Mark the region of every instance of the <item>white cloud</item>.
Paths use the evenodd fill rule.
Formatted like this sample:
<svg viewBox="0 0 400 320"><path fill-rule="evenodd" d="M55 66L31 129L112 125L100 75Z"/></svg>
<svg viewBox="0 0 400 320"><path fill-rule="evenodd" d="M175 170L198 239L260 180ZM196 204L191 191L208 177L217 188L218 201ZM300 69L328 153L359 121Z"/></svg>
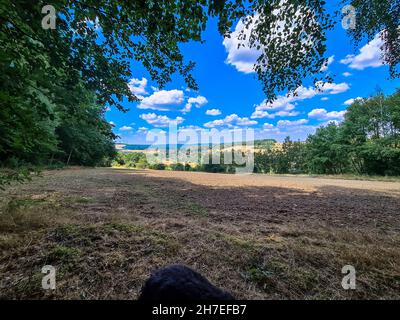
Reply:
<svg viewBox="0 0 400 320"><path fill-rule="evenodd" d="M276 127L272 124L268 123L264 123L263 125L263 129L265 130L269 130L274 128Z"/></svg>
<svg viewBox="0 0 400 320"><path fill-rule="evenodd" d="M179 105L181 105L184 101L184 95L183 91L174 89L175 90L162 90L154 92L153 94L149 96L144 98L138 106L139 109L149 109L162 111L166 111L177 110Z"/></svg>
<svg viewBox="0 0 400 320"><path fill-rule="evenodd" d="M348 65L351 69L362 70L369 67L379 67L383 65L382 56L382 52L381 47L385 44L381 38L380 34L377 34L371 41L360 49L360 53L357 55L352 54L348 55L340 61L343 64Z"/></svg>
<svg viewBox="0 0 400 320"><path fill-rule="evenodd" d="M124 126L120 128L119 131L130 131L134 129L130 126Z"/></svg>
<svg viewBox="0 0 400 320"><path fill-rule="evenodd" d="M269 118L271 119L277 116L296 116L300 113L294 111L297 101L301 101L313 98L318 95L335 95L349 90L350 86L345 82L337 84L335 83L324 83L320 82L316 84L317 88L312 87L308 87L301 86L296 90L294 95L284 96L280 95L271 103L264 100L261 104L257 105L255 111L251 117L252 119L265 118Z"/></svg>
<svg viewBox="0 0 400 320"><path fill-rule="evenodd" d="M344 105L350 106L351 105L357 100L362 100L362 97L359 97L355 98L349 99L344 102Z"/></svg>
<svg viewBox="0 0 400 320"><path fill-rule="evenodd" d="M111 111L111 108L110 107L106 107L105 112L107 112Z"/></svg>
<svg viewBox="0 0 400 320"><path fill-rule="evenodd" d="M270 113L267 111L256 110L252 115L251 118L254 119L261 119L263 118L274 119L277 117L294 117L299 115L300 113L296 111L288 111L282 110L284 111L279 111L272 113Z"/></svg>
<svg viewBox="0 0 400 320"><path fill-rule="evenodd" d="M204 124L204 127L210 128L226 126L225 127L233 128L243 126L249 126L258 124L258 122L256 121L250 120L250 119L246 117L242 118L235 114L231 114L223 119L211 121Z"/></svg>
<svg viewBox="0 0 400 320"><path fill-rule="evenodd" d="M146 90L146 88L148 81L147 79L143 77L141 80L139 79L134 78L129 81L128 86L131 92L136 96L141 99L146 95L148 94Z"/></svg>
<svg viewBox="0 0 400 320"><path fill-rule="evenodd" d="M221 111L218 109L210 109L206 111L206 115L215 116L221 115Z"/></svg>
<svg viewBox="0 0 400 320"><path fill-rule="evenodd" d="M261 54L261 50L257 50L254 48L249 48L249 40L251 33L251 31L255 26L254 22L250 24L247 29L245 25L241 19L237 24L235 30L230 34L230 38L224 38L223 44L228 54L227 58L225 62L234 66L239 72L248 73L246 74L255 72L254 69L254 65ZM244 30L244 36L240 34ZM239 40L241 39L245 38L245 40Z"/></svg>
<svg viewBox="0 0 400 320"><path fill-rule="evenodd" d="M148 128L144 127L140 127L137 131L138 134L146 134L148 132Z"/></svg>
<svg viewBox="0 0 400 320"><path fill-rule="evenodd" d="M202 128L198 126L194 125L189 125L187 126L182 126L178 129L181 131L188 130L202 130Z"/></svg>
<svg viewBox="0 0 400 320"><path fill-rule="evenodd" d="M327 83L323 84L321 83L317 83L318 86L321 86L321 94L327 94L334 95L348 91L350 88L350 86L346 83L345 82L337 84L333 83Z"/></svg>
<svg viewBox="0 0 400 320"><path fill-rule="evenodd" d="M283 96L279 96L271 103L266 100L256 106L255 112L251 116L252 119L263 118L269 118L271 119L276 117L276 112L283 111L289 112L293 110L296 106L292 103L297 100L297 97L289 96L291 97Z"/></svg>
<svg viewBox="0 0 400 320"><path fill-rule="evenodd" d="M346 112L347 111L333 111L329 112L325 109L319 108L321 109L315 109L308 113L308 117L313 119L322 120L334 120L332 119L342 120Z"/></svg>
<svg viewBox="0 0 400 320"><path fill-rule="evenodd" d="M275 116L267 111L259 110L257 110L258 107L255 108L257 109L252 113L251 118L254 119L261 119L266 118L273 119Z"/></svg>
<svg viewBox="0 0 400 320"><path fill-rule="evenodd" d="M170 123L174 123L177 125L181 124L185 120L181 117L178 117L174 119L170 119L169 117L165 116L157 115L154 113L150 113L146 114L141 114L139 117L155 127L159 128L168 127Z"/></svg>
<svg viewBox="0 0 400 320"><path fill-rule="evenodd" d="M197 108L199 108L208 103L208 101L204 96L200 96L200 95L196 97L190 97L187 102L187 103L183 109L181 110L183 113L187 113L190 112L192 107L194 106Z"/></svg>
<svg viewBox="0 0 400 320"><path fill-rule="evenodd" d="M345 72L341 74L345 77L349 77L353 75L349 72Z"/></svg>
<svg viewBox="0 0 400 320"><path fill-rule="evenodd" d="M296 120L292 121L288 120L282 120L278 121L277 126L280 128L292 127L305 125L306 123L307 125L308 121L307 119L299 119L301 120Z"/></svg>
<svg viewBox="0 0 400 320"><path fill-rule="evenodd" d="M330 65L334 62L334 58L335 56L334 55L330 56L327 60L327 63L319 70L322 72L324 72L328 70L329 66Z"/></svg>
<svg viewBox="0 0 400 320"><path fill-rule="evenodd" d="M279 111L277 112L276 113L272 115L274 116L281 117L294 117L299 115L300 113L301 112L293 111Z"/></svg>
<svg viewBox="0 0 400 320"><path fill-rule="evenodd" d="M327 97L322 97L321 100L323 101L327 101L330 99Z"/></svg>
<svg viewBox="0 0 400 320"><path fill-rule="evenodd" d="M194 125L189 125L187 126L183 126L179 127L178 131L178 135L180 133L188 133L190 134L194 132L197 134L201 132L203 129L201 127Z"/></svg>
<svg viewBox="0 0 400 320"><path fill-rule="evenodd" d="M115 123L112 121L109 122L110 125L115 126Z"/></svg>

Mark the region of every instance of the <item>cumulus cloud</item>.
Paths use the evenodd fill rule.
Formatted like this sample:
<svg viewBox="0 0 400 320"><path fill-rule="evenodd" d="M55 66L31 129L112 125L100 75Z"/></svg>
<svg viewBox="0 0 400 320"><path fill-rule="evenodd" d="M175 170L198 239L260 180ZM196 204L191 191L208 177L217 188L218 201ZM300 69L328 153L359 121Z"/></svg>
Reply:
<svg viewBox="0 0 400 320"><path fill-rule="evenodd" d="M219 127L223 127L234 128L244 126L249 126L258 124L258 122L256 121L250 120L250 119L246 117L242 118L235 114L231 114L223 119L211 121L204 124L204 127L210 128Z"/></svg>
<svg viewBox="0 0 400 320"><path fill-rule="evenodd" d="M221 111L218 109L210 109L206 111L206 115L215 116L221 115Z"/></svg>
<svg viewBox="0 0 400 320"><path fill-rule="evenodd" d="M251 118L254 119L260 118L258 119L264 118L273 119L277 117L294 117L299 115L300 113L296 111L288 111L282 110L284 111L279 111L272 113L270 113L267 111L256 110L252 115Z"/></svg>
<svg viewBox="0 0 400 320"><path fill-rule="evenodd" d="M292 127L305 125L306 123L307 125L308 121L307 119L299 119L301 120L296 120L292 121L288 120L282 120L278 121L277 126L280 128Z"/></svg>
<svg viewBox="0 0 400 320"><path fill-rule="evenodd" d="M353 75L349 72L345 72L341 74L345 77L349 77Z"/></svg>
<svg viewBox="0 0 400 320"><path fill-rule="evenodd" d="M321 86L321 92L317 92L316 94L327 94L334 95L348 91L350 88L350 87L347 83L343 82L344 83L335 84L337 83L327 83L321 84L323 83L317 83L317 86Z"/></svg>
<svg viewBox="0 0 400 320"><path fill-rule="evenodd" d="M327 97L322 97L321 100L323 101L327 101L330 99Z"/></svg>
<svg viewBox="0 0 400 320"><path fill-rule="evenodd" d="M261 50L256 50L256 48L249 48L249 40L251 33L251 31L255 26L254 22L251 23L247 29L245 25L241 19L237 24L234 31L230 34L230 38L226 38L223 40L223 44L228 54L227 58L225 62L228 64L233 65L239 72L248 73L246 74L255 72L254 69L254 65L261 54ZM242 30L244 32L242 36L241 34Z"/></svg>
<svg viewBox="0 0 400 320"><path fill-rule="evenodd" d="M147 114L142 114L141 113L140 118L144 120L149 124L153 125L154 127L161 128L170 126L168 125L170 124L174 124L178 125L182 123L183 123L184 119L181 117L177 117L174 119L170 119L169 117L165 116L157 115L154 113L149 113Z"/></svg>
<svg viewBox="0 0 400 320"><path fill-rule="evenodd" d="M257 110L258 107L256 107L256 110L252 113L251 118L254 119L260 119L267 118L272 119L276 116L274 114L267 112L269 111Z"/></svg>
<svg viewBox="0 0 400 320"><path fill-rule="evenodd" d="M153 94L147 97L143 98L141 102L138 106L139 109L149 109L162 111L166 111L177 110L180 105L184 102L184 94L182 90L178 90L174 89L175 90L162 90L154 92Z"/></svg>
<svg viewBox="0 0 400 320"><path fill-rule="evenodd" d="M130 131L134 129L130 126L124 126L119 129L121 131Z"/></svg>
<svg viewBox="0 0 400 320"><path fill-rule="evenodd" d="M202 128L198 126L194 125L189 125L187 126L182 126L178 129L181 131L188 130L202 130Z"/></svg>
<svg viewBox="0 0 400 320"><path fill-rule="evenodd" d="M138 134L146 134L148 132L148 128L144 127L140 127L137 131Z"/></svg>
<svg viewBox="0 0 400 320"><path fill-rule="evenodd" d="M321 108L319 109L315 109L308 113L308 117L313 119L322 120L334 120L332 119L342 120L346 112L347 111L333 111L329 112L325 109Z"/></svg>
<svg viewBox="0 0 400 320"><path fill-rule="evenodd" d="M194 106L197 108L199 108L208 103L208 101L204 96L200 96L200 95L196 97L190 97L187 102L185 106L181 111L184 113L186 113L190 112L192 107Z"/></svg>
<svg viewBox="0 0 400 320"><path fill-rule="evenodd" d="M382 52L381 47L385 44L381 38L380 34L377 34L370 42L361 48L358 55L351 54L346 56L345 58L340 61L343 64L348 65L351 69L362 70L369 67L379 67L383 65Z"/></svg>
<svg viewBox="0 0 400 320"><path fill-rule="evenodd" d="M322 72L326 72L328 70L329 66L330 65L334 62L334 58L335 56L333 55L331 56L327 59L327 60L326 64L322 67L320 71Z"/></svg>
<svg viewBox="0 0 400 320"><path fill-rule="evenodd" d="M274 128L276 127L272 124L268 123L264 123L263 125L263 129L265 130L269 130Z"/></svg>
<svg viewBox="0 0 400 320"><path fill-rule="evenodd" d="M147 79L143 77L141 80L139 79L134 78L129 81L128 86L131 92L136 96L141 99L146 95L149 93L146 90L146 88L148 81Z"/></svg>
<svg viewBox="0 0 400 320"><path fill-rule="evenodd" d="M344 102L344 105L350 106L351 105L357 100L361 100L362 98L363 97L359 97L355 98L349 99Z"/></svg>
<svg viewBox="0 0 400 320"><path fill-rule="evenodd" d="M278 117L294 117L299 115L300 113L296 111L279 111L275 113L274 112L273 116Z"/></svg>
<svg viewBox="0 0 400 320"><path fill-rule="evenodd" d="M199 134L203 130L201 127L194 125L187 125L189 126L185 126L179 127L178 132L178 134L183 133L181 134L185 134L185 133L190 135L191 134L194 132L196 133L194 134ZM182 142L184 141L179 141Z"/></svg>
<svg viewBox="0 0 400 320"><path fill-rule="evenodd" d="M310 87L306 87L302 86L297 89L293 95L281 95L276 98L272 103L265 100L260 104L256 106L255 110L251 117L253 119L264 118L268 118L272 119L278 116L296 116L300 113L294 111L297 101L301 101L313 98L318 95L335 95L349 90L350 86L345 82L337 84L335 83L322 83L320 82L316 84L318 88Z"/></svg>

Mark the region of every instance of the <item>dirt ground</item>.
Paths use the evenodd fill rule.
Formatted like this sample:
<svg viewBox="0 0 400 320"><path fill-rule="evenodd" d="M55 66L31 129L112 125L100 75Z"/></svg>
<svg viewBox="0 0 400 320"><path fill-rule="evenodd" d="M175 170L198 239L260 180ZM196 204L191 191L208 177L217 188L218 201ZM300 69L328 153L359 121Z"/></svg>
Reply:
<svg viewBox="0 0 400 320"><path fill-rule="evenodd" d="M0 193L0 298L69 299L136 299L144 282L153 270L169 264L182 263L200 272L218 286L230 292L239 299L400 299L400 182L344 180L321 178L260 175L233 175L185 172L114 169L73 169L46 172L29 183L13 186ZM44 265L56 266L57 289L53 291L43 290L41 286L42 275L41 270ZM356 268L356 290L344 290L341 285L343 275L341 271L346 264Z"/></svg>

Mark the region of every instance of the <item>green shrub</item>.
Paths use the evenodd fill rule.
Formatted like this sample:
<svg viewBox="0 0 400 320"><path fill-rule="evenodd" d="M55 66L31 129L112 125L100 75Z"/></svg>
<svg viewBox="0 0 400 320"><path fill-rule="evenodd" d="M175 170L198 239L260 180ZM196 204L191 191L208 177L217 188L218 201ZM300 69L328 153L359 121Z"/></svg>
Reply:
<svg viewBox="0 0 400 320"><path fill-rule="evenodd" d="M213 173L223 173L227 170L226 169L225 165L219 164L204 164L200 166L200 171L203 171Z"/></svg>
<svg viewBox="0 0 400 320"><path fill-rule="evenodd" d="M158 164L153 164L149 166L150 169L157 170L164 170L166 169L166 165L162 163L156 163Z"/></svg>
<svg viewBox="0 0 400 320"><path fill-rule="evenodd" d="M185 167L182 163L177 163L175 164L171 164L170 166L171 170L176 171L185 171L186 168Z"/></svg>
<svg viewBox="0 0 400 320"><path fill-rule="evenodd" d="M112 166L131 168L134 168L143 169L148 167L148 164L147 159L145 154L141 152L135 152L129 153L119 152L118 154L112 162Z"/></svg>

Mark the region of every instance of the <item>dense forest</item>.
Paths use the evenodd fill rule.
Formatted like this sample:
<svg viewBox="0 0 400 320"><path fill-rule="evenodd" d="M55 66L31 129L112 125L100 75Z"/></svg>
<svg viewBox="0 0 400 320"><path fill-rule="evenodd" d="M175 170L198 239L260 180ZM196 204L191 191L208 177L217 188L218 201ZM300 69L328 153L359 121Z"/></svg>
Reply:
<svg viewBox="0 0 400 320"><path fill-rule="evenodd" d="M129 1L57 0L51 2L55 9L55 27L51 28L42 21L51 12L43 9L48 3L44 1L23 0L19 1L4 0L0 2L0 102L0 184L26 177L33 167L63 164L90 165L108 165L115 155L113 127L104 119L105 110L111 105L124 112L123 101L139 101L127 86L135 62L143 65L160 88L170 81L173 74L181 75L189 89L198 89L192 73L196 63L185 60L179 45L192 41L200 42L209 18L218 18L218 30L222 36L228 37L233 24L243 17L251 21L254 12L260 13L257 26L252 32L249 47L262 47L262 54L254 68L269 102L276 97L276 92L284 90L292 92L302 84L304 79L332 80L317 73L326 63L326 32L334 27L334 16L325 11L325 1L305 1L306 5L294 0L283 2L279 0L263 1ZM384 174L398 173L398 117L389 123L387 118L375 120L372 124L363 119L358 127L351 124L358 119L353 105L343 125L326 127L309 139L308 144L325 148L323 153L317 147L308 151L315 156L311 163L315 172L339 172L350 170L361 173L370 172ZM391 5L391 1L366 1L350 0L341 2L353 4L357 9L358 28L349 31L349 36L357 43L365 37L370 39L378 32L385 30L383 57L392 77L399 76L395 69L399 61L398 46L399 8ZM306 25L307 28L284 29L276 35L274 26L283 22L289 24ZM312 46L302 47L301 39L307 36ZM323 141L332 137L337 140L328 148ZM395 95L387 100L390 105L397 104ZM271 38L280 40L280 46L271 45ZM270 15L276 9L281 9L282 16ZM267 167L260 167L259 171L271 171ZM311 12L316 19L307 19ZM288 171L298 170L292 168L292 161ZM385 99L377 97L378 102Z"/></svg>

